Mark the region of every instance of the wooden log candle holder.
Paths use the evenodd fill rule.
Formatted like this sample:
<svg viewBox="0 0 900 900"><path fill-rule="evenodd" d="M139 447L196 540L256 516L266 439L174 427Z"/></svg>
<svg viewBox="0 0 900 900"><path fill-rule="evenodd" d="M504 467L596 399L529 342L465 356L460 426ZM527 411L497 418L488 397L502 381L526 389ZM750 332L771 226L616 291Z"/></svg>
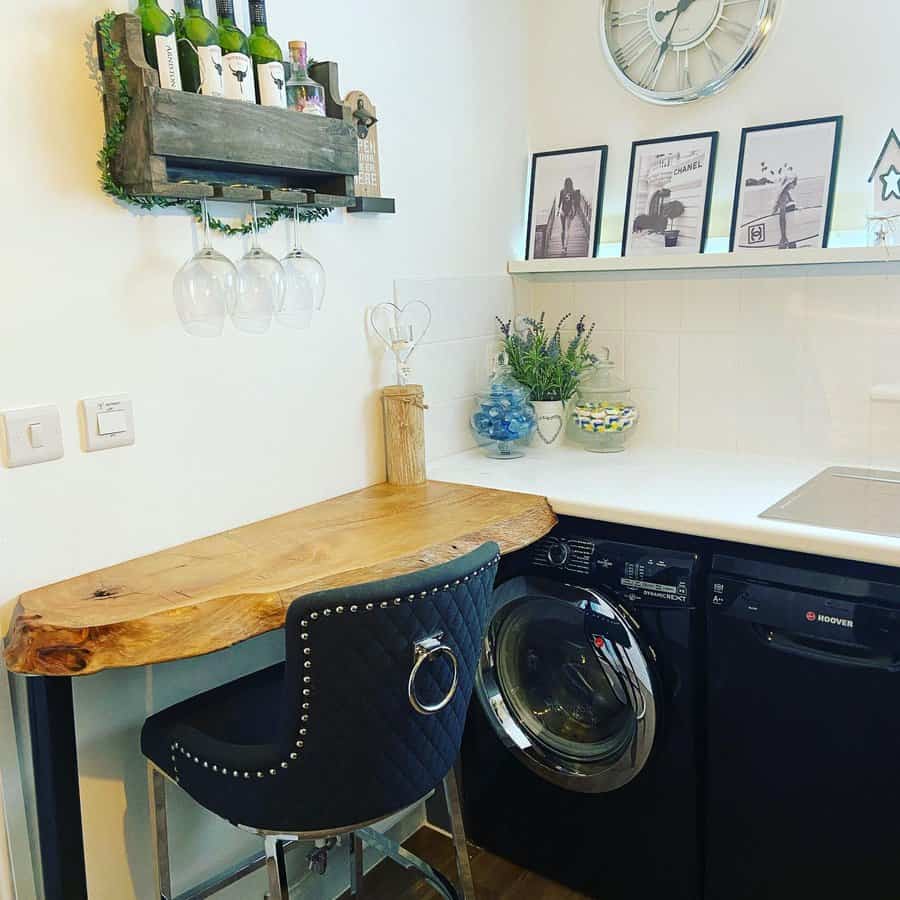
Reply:
<svg viewBox="0 0 900 900"><path fill-rule="evenodd" d="M424 389L422 385L391 385L383 389L383 402L387 479L390 484L398 486L416 486L424 484L427 480L425 454L425 430L424 413L427 408L424 402Z"/></svg>
<svg viewBox="0 0 900 900"><path fill-rule="evenodd" d="M204 198L323 208L355 206L354 178L359 170L357 139L350 111L344 107L339 90L337 64L325 61L310 68L310 75L325 86L327 117L318 117L239 101L159 88L158 73L145 61L139 17L121 13L112 27L112 38L120 44L131 103L120 150L111 164L111 173L116 183L133 195L189 199ZM104 70L104 103L107 128L113 123L118 107L118 81ZM102 43L99 58L104 69Z"/></svg>

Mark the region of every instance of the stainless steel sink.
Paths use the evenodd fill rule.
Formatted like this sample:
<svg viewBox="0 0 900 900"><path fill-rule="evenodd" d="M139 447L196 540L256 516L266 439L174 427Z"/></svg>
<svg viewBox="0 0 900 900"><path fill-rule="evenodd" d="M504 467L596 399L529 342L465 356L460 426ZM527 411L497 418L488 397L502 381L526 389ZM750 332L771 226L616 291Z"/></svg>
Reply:
<svg viewBox="0 0 900 900"><path fill-rule="evenodd" d="M760 517L814 525L820 527L895 537L900 537L900 472L853 468L833 467L826 470L761 514Z"/></svg>

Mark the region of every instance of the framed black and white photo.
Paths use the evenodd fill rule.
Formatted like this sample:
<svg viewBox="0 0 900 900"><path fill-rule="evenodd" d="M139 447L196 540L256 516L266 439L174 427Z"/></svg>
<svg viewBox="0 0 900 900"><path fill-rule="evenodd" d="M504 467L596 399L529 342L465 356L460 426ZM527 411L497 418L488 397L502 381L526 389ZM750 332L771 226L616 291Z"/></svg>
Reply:
<svg viewBox="0 0 900 900"><path fill-rule="evenodd" d="M637 256L702 253L705 247L718 139L718 132L705 133L635 142L632 147L622 251L623 256Z"/></svg>
<svg viewBox="0 0 900 900"><path fill-rule="evenodd" d="M543 152L533 155L527 231L526 259L591 258L596 255L599 238L608 149L605 145L575 149Z"/></svg>
<svg viewBox="0 0 900 900"><path fill-rule="evenodd" d="M731 231L731 250L827 248L839 156L843 116L825 118L747 128L743 129Z"/></svg>

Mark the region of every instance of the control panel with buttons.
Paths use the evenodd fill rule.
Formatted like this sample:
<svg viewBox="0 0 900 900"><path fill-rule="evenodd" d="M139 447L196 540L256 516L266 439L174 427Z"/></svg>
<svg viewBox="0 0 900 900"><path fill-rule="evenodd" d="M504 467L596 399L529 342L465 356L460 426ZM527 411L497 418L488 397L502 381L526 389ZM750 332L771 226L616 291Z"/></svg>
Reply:
<svg viewBox="0 0 900 900"><path fill-rule="evenodd" d="M691 587L698 559L690 554L591 538L582 535L556 532L535 544L532 553L532 565L539 569L558 570L581 581L619 590L625 598L634 603L684 606L690 602Z"/></svg>

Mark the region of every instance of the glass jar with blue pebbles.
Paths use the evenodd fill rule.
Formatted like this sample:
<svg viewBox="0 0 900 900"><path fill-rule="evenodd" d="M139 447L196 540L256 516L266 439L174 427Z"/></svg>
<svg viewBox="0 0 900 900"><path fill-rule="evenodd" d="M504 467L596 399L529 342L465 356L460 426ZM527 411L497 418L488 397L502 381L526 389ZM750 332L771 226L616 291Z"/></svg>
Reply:
<svg viewBox="0 0 900 900"><path fill-rule="evenodd" d="M505 353L499 353L496 358L494 375L484 390L476 394L476 409L470 420L471 429L479 446L492 458L501 459L517 458L524 455L524 448L530 441L536 426L534 408L530 402L528 389L514 378Z"/></svg>

